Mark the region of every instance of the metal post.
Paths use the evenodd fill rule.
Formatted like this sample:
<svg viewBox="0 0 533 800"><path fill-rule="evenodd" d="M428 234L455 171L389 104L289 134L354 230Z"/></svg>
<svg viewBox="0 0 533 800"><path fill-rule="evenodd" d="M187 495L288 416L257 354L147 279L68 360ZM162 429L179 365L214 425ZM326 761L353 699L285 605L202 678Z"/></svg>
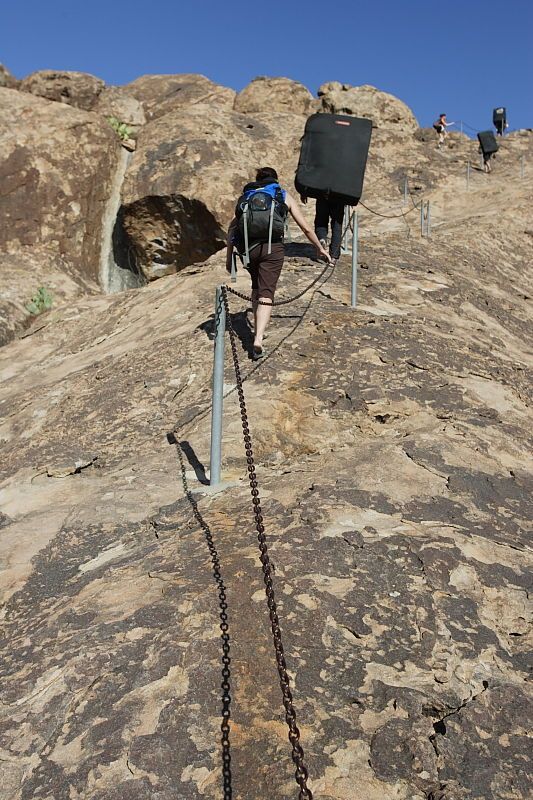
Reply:
<svg viewBox="0 0 533 800"><path fill-rule="evenodd" d="M344 254L348 253L347 246L347 242L349 222L350 217L349 214L349 207L345 205L344 209L343 226L342 230L341 253Z"/></svg>
<svg viewBox="0 0 533 800"><path fill-rule="evenodd" d="M470 179L470 161L467 162L466 179L466 184L467 190L469 189Z"/></svg>
<svg viewBox="0 0 533 800"><path fill-rule="evenodd" d="M461 119L460 124L460 132L462 136L463 133L463 122Z"/></svg>
<svg viewBox="0 0 533 800"><path fill-rule="evenodd" d="M407 175L404 180L404 192L403 205L407 205L408 199L408 180Z"/></svg>
<svg viewBox="0 0 533 800"><path fill-rule="evenodd" d="M235 251L233 251L232 253L231 274L230 272L231 278L231 282L234 283L236 282L237 269L236 260L237 256Z"/></svg>
<svg viewBox="0 0 533 800"><path fill-rule="evenodd" d="M483 152L481 152L480 155L480 167L483 172L484 170L484 159Z"/></svg>
<svg viewBox="0 0 533 800"><path fill-rule="evenodd" d="M420 208L420 233L422 237L424 234L424 210L425 202L422 198Z"/></svg>
<svg viewBox="0 0 533 800"><path fill-rule="evenodd" d="M427 214L426 227L427 237L429 238L431 235L431 215L430 202L428 199L427 204Z"/></svg>
<svg viewBox="0 0 533 800"><path fill-rule="evenodd" d="M352 258L351 263L352 267L351 286L351 307L355 308L357 304L357 279L358 257L358 212L354 210L353 217L352 251Z"/></svg>
<svg viewBox="0 0 533 800"><path fill-rule="evenodd" d="M224 346L226 322L225 308L222 297L222 287L218 286L216 290L215 301L215 330L212 396L211 436L210 459L210 486L217 486L221 480L221 454L224 372Z"/></svg>

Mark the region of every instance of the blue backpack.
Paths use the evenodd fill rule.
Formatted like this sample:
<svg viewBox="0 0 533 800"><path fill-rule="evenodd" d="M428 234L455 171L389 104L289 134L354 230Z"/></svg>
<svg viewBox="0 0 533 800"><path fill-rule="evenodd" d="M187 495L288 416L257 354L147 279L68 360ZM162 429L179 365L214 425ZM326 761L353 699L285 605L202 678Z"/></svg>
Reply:
<svg viewBox="0 0 533 800"><path fill-rule="evenodd" d="M237 239L235 243L240 254L244 256L244 263L245 267L250 261L250 250L263 243L268 243L268 253L271 253L272 242L283 242L288 207L285 203L286 192L282 190L279 184L270 179L247 184L237 202L235 213L237 221Z"/></svg>

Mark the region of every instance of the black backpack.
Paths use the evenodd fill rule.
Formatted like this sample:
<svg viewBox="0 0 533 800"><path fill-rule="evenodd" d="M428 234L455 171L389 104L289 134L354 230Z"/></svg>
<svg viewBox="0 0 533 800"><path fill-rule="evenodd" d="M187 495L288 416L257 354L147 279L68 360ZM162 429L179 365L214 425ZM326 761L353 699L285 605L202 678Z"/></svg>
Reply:
<svg viewBox="0 0 533 800"><path fill-rule="evenodd" d="M235 213L237 221L237 236L236 247L240 254L244 256L244 265L248 264L250 260L249 253L256 246L268 242L268 253L271 253L271 242L283 242L288 207L285 203L285 194L278 183L269 179L247 184L237 202Z"/></svg>

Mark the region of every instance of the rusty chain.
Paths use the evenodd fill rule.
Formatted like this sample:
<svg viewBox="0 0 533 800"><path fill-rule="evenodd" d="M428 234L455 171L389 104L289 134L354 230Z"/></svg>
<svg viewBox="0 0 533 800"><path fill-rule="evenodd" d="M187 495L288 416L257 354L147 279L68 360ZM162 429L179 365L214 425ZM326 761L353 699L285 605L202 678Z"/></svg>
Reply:
<svg viewBox="0 0 533 800"><path fill-rule="evenodd" d="M184 460L183 461L182 443L178 442L174 437L180 468L182 483L185 495L192 508L193 514L204 534L211 559L213 575L217 585L219 600L219 612L222 647L222 680L221 684L222 694L222 720L221 725L222 765L223 800L232 800L232 783L229 721L231 708L230 680L231 676L230 669L230 642L226 586L223 579L220 559L211 529L202 516L194 496L188 486Z"/></svg>
<svg viewBox="0 0 533 800"><path fill-rule="evenodd" d="M398 214L392 215L384 214L376 211L365 205L363 202L359 201L359 205L360 205L368 211L376 216L387 219L395 219L404 218L414 210L420 208L420 206L415 204L414 200L411 194L410 195L413 203L413 207L406 211Z"/></svg>
<svg viewBox="0 0 533 800"><path fill-rule="evenodd" d="M237 350L236 335L231 322L228 299L228 287L222 286L222 299L226 313L226 323L229 334L238 395L251 496L261 562L275 651L276 660L285 713L285 717L289 730L288 737L292 747L292 759L295 765L295 780L299 787L298 800L312 800L313 796L307 785L308 774L304 761L304 752L300 742L300 732L297 725L296 716L284 652L281 631L275 598L271 563L269 555L262 512L247 411Z"/></svg>
<svg viewBox="0 0 533 800"><path fill-rule="evenodd" d="M332 263L328 262L319 274L306 288L296 295L292 296L292 297L268 303L260 300L254 301L252 297L238 291L226 285L224 288L234 295L248 302L255 302L259 305L280 306L289 304L299 299L311 289L323 276L327 271L329 269L333 270L335 266L335 262Z"/></svg>

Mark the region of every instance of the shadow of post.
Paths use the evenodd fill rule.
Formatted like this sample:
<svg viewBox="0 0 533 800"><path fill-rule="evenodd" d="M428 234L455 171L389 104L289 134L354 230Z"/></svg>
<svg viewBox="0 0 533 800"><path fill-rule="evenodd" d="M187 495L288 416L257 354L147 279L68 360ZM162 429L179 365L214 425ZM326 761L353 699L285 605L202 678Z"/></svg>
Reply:
<svg viewBox="0 0 533 800"><path fill-rule="evenodd" d="M230 642L228 616L227 591L222 575L220 560L211 529L202 516L195 498L188 485L185 467L184 454L196 473L197 468L203 476L203 482L207 483L204 468L188 442L178 442L174 433L167 433L168 444L175 445L181 475L181 479L185 495L192 509L194 517L204 534L211 559L213 576L218 589L220 626L222 647L221 694L222 707L221 712L222 777L223 796L224 800L232 800L232 783L230 737L230 720L231 702L230 685L231 673Z"/></svg>

